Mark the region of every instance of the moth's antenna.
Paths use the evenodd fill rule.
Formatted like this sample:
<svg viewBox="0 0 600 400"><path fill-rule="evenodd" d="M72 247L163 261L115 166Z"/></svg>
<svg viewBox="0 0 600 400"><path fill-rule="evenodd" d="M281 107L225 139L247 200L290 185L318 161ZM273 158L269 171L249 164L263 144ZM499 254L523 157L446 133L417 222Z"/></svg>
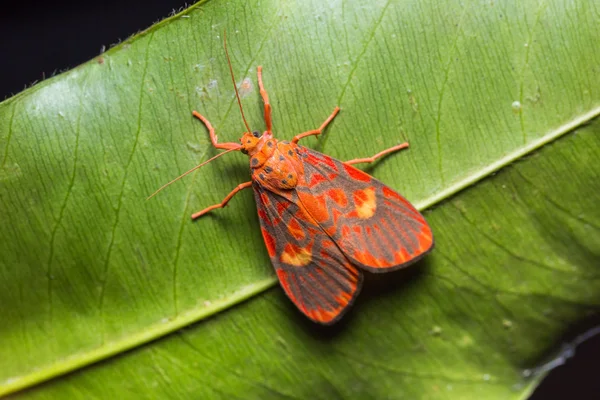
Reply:
<svg viewBox="0 0 600 400"><path fill-rule="evenodd" d="M251 129L250 129L244 114L242 106L235 79L230 58L227 47L227 45L226 30L224 30L224 46L231 77L235 91L236 96L237 100L240 110L242 118L247 129L247 132L251 132Z"/></svg>
<svg viewBox="0 0 600 400"><path fill-rule="evenodd" d="M240 149L236 148L233 148L223 152L196 166L167 183L162 186L152 194L145 200L147 200L151 199L153 197L168 186L175 182L194 171L207 164L217 158L223 155L232 151L236 151Z"/></svg>

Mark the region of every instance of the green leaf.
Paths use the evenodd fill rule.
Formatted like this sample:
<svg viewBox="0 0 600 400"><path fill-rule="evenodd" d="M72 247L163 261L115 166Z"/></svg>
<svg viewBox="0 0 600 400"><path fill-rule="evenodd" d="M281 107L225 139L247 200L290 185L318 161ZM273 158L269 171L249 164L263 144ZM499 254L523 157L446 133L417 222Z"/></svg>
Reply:
<svg viewBox="0 0 600 400"><path fill-rule="evenodd" d="M0 242L0 393L11 393L61 375L21 394L38 398L141 397L218 398L222 397L523 398L542 377L525 378L520 371L546 356L568 325L600 309L600 211L597 206L600 146L598 121L571 133L600 113L597 5L557 0L520 2L449 2L442 10L436 2L397 1L344 3L255 1L234 4L216 0L201 4L160 23L84 65L38 85L0 104L0 203L2 208ZM242 94L246 115L253 130L264 127L255 74L261 64L274 111L275 134L285 139L320 125L336 104L343 109L322 138L304 143L342 160L369 155L408 139L411 149L365 168L422 208L436 206L426 213L436 236L437 249L414 269L370 278L353 311L337 328L322 330L302 318L275 285L276 281L260 236L251 193L238 194L227 208L191 223L189 214L219 201L239 183L249 178L242 154L219 159L147 202L145 198L168 180L215 154L204 127L190 116L194 108L210 118L222 141L236 141L243 129L221 44L225 28L237 82L246 82ZM151 341L199 320L203 321L159 340ZM86 364L115 356L85 369Z"/></svg>

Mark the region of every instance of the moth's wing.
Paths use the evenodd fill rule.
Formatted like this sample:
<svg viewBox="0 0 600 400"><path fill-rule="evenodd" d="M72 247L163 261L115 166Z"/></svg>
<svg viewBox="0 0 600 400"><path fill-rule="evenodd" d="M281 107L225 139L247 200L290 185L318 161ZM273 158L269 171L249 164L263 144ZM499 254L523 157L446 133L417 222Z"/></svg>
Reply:
<svg viewBox="0 0 600 400"><path fill-rule="evenodd" d="M379 181L357 168L303 146L299 146L298 154L303 158L304 173L297 187L299 199L309 213L333 240L352 263L361 268L374 272L383 272L400 268L410 264L421 258L434 247L432 231L422 215L402 196Z"/></svg>
<svg viewBox="0 0 600 400"><path fill-rule="evenodd" d="M324 324L331 324L337 321L349 307L356 297L362 285L362 273L353 266L331 239L311 217L298 202L296 194L293 190L278 194L270 191L256 183L253 185L261 228L266 247L282 287L287 295L303 314L312 320Z"/></svg>

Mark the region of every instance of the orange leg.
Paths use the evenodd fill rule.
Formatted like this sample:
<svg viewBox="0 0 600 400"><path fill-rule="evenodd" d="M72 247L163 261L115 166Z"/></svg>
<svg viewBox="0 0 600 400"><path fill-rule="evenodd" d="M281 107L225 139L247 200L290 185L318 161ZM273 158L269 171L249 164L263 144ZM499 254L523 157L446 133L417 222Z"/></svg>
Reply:
<svg viewBox="0 0 600 400"><path fill-rule="evenodd" d="M240 191L251 186L252 186L252 181L248 181L239 185L226 196L221 203L208 207L198 212L194 213L191 217L192 219L196 219L213 210L216 209L225 207L231 198Z"/></svg>
<svg viewBox="0 0 600 400"><path fill-rule="evenodd" d="M269 100L268 94L264 87L262 79L262 66L257 66L258 81L260 93L263 100L264 106L264 117L268 133L271 132L272 128L271 110L271 106Z"/></svg>
<svg viewBox="0 0 600 400"><path fill-rule="evenodd" d="M241 144L233 142L223 143L218 143L218 139L215 133L214 129L210 123L206 118L196 111L193 111L193 115L204 123L209 132L211 142L214 147L220 149L226 149L228 150L233 149L237 149L241 148Z"/></svg>
<svg viewBox="0 0 600 400"><path fill-rule="evenodd" d="M293 143L296 143L301 139L308 136L321 134L322 132L325 128L334 118L340 110L340 108L336 106L333 112L318 129L308 131L295 136L292 140Z"/></svg>
<svg viewBox="0 0 600 400"><path fill-rule="evenodd" d="M379 158L394 152L407 148L409 144L405 142L382 151L371 157L365 158L361 158L350 160L344 163L350 165L361 163L371 163Z"/></svg>

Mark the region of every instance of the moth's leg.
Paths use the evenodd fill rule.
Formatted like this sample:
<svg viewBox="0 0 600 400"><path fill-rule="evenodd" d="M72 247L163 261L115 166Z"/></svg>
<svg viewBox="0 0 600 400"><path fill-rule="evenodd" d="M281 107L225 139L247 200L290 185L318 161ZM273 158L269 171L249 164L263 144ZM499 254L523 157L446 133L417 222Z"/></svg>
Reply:
<svg viewBox="0 0 600 400"><path fill-rule="evenodd" d="M257 66L258 81L260 93L263 100L264 106L264 117L266 125L267 131L271 132L272 128L272 124L271 113L272 109L270 104L268 94L264 87L262 79L262 66Z"/></svg>
<svg viewBox="0 0 600 400"><path fill-rule="evenodd" d="M238 149L242 146L238 143L233 142L223 143L218 143L218 139L214 129L210 123L206 118L196 111L193 111L193 115L204 123L209 132L211 142L214 147L220 149Z"/></svg>
<svg viewBox="0 0 600 400"><path fill-rule="evenodd" d="M325 121L318 129L308 131L295 136L292 140L293 143L296 143L301 139L308 136L321 134L322 132L325 128L334 118L337 114L339 112L340 108L336 106L334 110L331 114Z"/></svg>
<svg viewBox="0 0 600 400"><path fill-rule="evenodd" d="M252 181L248 181L239 185L226 196L221 203L213 205L193 214L191 219L196 219L213 210L216 209L225 207L231 198L240 191L247 188L252 186Z"/></svg>
<svg viewBox="0 0 600 400"><path fill-rule="evenodd" d="M406 142L395 146L394 146L378 153L371 157L365 158L360 158L347 161L343 163L350 165L361 163L371 163L379 158L387 155L394 152L407 148L410 145Z"/></svg>

